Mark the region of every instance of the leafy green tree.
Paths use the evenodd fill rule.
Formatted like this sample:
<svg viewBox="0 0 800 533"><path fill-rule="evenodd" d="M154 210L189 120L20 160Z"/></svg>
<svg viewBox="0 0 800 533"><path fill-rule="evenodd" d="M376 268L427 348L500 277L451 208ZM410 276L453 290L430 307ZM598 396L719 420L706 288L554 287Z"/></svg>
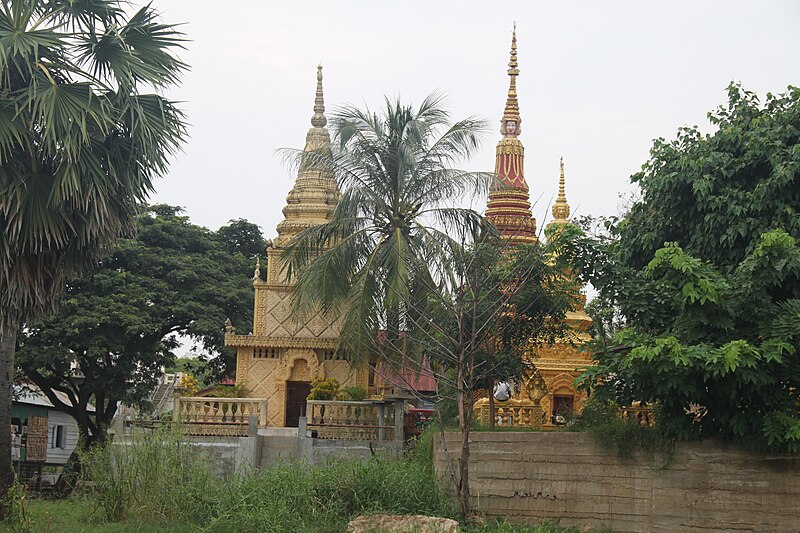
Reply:
<svg viewBox="0 0 800 533"><path fill-rule="evenodd" d="M23 324L53 309L68 277L95 263L119 236L129 233L141 203L153 186L153 179L166 171L169 155L176 150L186 134L183 114L167 98L146 92L175 85L186 66L174 54L183 44L182 34L173 26L161 23L149 5L128 17L117 0L96 0L81 2L54 0L1 0L0 17L0 503L5 501L7 481L11 479L9 421L16 333Z"/></svg>
<svg viewBox="0 0 800 533"><path fill-rule="evenodd" d="M588 259L582 269L606 300L616 305L629 326L616 334L617 350L601 349L596 357L600 365L585 376L600 393L613 395L622 403L635 399L660 403L660 427L670 436L683 439L719 436L752 448L800 452L800 325L800 90L790 87L785 95L768 95L763 106L755 95L734 85L729 88L729 104L708 115L718 130L703 136L695 128L681 129L675 142L656 141L643 171L632 178L641 188L641 197L622 220L611 228L615 238L612 242L584 241Z"/></svg>
<svg viewBox="0 0 800 533"><path fill-rule="evenodd" d="M407 304L415 290L431 276L431 270L445 262L456 244L447 231L462 227L479 228L482 218L475 211L454 206L454 201L463 195L487 189L492 174L458 170L452 166L478 149L479 137L486 125L481 121L467 118L451 125L440 96L429 96L417 110L388 100L382 115L347 106L333 115L333 152L304 153L300 164L314 164L333 171L342 193L331 222L302 231L293 241L283 255L289 275L296 278L295 301L299 310L314 307L336 312L346 308L339 346L353 359L364 356L380 330L388 330L388 338L396 342L407 319Z"/></svg>
<svg viewBox="0 0 800 533"><path fill-rule="evenodd" d="M27 327L17 360L25 374L43 391L58 409L72 416L77 421L84 447L106 440L106 432L119 402L142 405L166 366L173 365L182 335L198 342L207 353L219 354L224 350L223 325L227 317L240 323L252 322L253 294L246 277L252 268L252 261L238 251L232 252L227 232L214 233L193 224L174 207L158 204L139 217L137 239L119 239L113 254L89 273L70 282L59 312ZM56 390L66 394L68 401L64 402L56 394ZM72 368L76 362L80 371L77 377ZM89 403L95 404L95 413L88 409Z"/></svg>
<svg viewBox="0 0 800 533"><path fill-rule="evenodd" d="M244 219L233 219L228 222L228 224L222 227L216 232L218 237L225 242L230 252L238 252L248 257L253 258L260 255L263 256L265 252L266 242L264 238L260 227Z"/></svg>

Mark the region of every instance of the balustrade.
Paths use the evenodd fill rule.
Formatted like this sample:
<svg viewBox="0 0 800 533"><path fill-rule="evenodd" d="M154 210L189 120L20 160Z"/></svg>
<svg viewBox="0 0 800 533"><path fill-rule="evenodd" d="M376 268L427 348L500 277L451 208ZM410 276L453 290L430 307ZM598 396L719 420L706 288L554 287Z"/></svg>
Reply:
<svg viewBox="0 0 800 533"><path fill-rule="evenodd" d="M495 401L495 423L497 427L542 428L542 411L541 407L538 403L531 400L516 400L512 399L505 402ZM489 425L489 408L488 399L484 398L476 402L474 410L476 416L482 424Z"/></svg>
<svg viewBox="0 0 800 533"><path fill-rule="evenodd" d="M184 424L185 431L189 434L200 435L247 435L251 417L257 418L259 428L267 427L267 400L256 398L225 398L203 397L176 397L172 420Z"/></svg>
<svg viewBox="0 0 800 533"><path fill-rule="evenodd" d="M403 416L397 416L398 410L397 404L389 402L308 400L306 414L307 420L307 428L316 432L316 437L324 439L371 440L381 441L388 440L393 440L398 436L402 437ZM398 412L402 413L402 401ZM398 429L398 420L400 424Z"/></svg>

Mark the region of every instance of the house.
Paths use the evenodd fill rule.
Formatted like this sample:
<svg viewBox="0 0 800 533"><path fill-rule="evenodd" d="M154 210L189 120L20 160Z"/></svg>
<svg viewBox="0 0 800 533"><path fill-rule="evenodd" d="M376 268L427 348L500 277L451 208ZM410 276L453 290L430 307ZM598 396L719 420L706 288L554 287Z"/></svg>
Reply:
<svg viewBox="0 0 800 533"><path fill-rule="evenodd" d="M65 464L78 443L78 425L71 416L56 409L52 403L36 385L29 383L15 385L11 413L12 435L16 430L11 457L21 462L38 461L43 459L45 464L59 466ZM61 401L70 404L69 400L64 393L54 391ZM44 457L39 458L43 447ZM46 420L46 432L45 429L44 420Z"/></svg>

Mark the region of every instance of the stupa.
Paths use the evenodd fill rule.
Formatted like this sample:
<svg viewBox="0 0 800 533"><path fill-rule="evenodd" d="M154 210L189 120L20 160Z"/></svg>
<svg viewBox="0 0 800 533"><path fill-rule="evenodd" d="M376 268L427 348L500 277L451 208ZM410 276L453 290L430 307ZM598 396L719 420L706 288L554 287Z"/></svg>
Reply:
<svg viewBox="0 0 800 533"><path fill-rule="evenodd" d="M305 414L306 399L310 391L310 382L315 377L336 378L342 387L366 385L368 371L354 369L336 354L337 340L340 329L337 318L317 312L301 318L292 312L291 292L294 280L288 280L280 260L280 255L295 235L307 228L329 221L340 195L334 175L320 163L321 156L330 151L330 136L326 126L321 65L317 70L317 82L314 111L294 186L288 194L283 212L284 220L277 225L277 236L267 251L267 261L264 278L260 262L256 267L253 278L255 301L252 335L237 335L232 325L227 326L225 344L237 349L236 381L248 397L267 398L269 426L297 426L299 417Z"/></svg>

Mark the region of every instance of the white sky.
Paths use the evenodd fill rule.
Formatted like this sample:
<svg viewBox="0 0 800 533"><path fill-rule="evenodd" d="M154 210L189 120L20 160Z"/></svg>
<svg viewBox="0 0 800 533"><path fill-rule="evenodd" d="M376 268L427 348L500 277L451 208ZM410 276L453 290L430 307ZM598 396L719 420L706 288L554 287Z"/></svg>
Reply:
<svg viewBox="0 0 800 533"><path fill-rule="evenodd" d="M800 84L800 2L792 1L565 1L336 1L153 0L166 22L181 23L190 41L182 58L192 66L181 87L168 95L181 101L191 123L190 138L165 179L159 180L152 201L183 206L193 222L215 229L232 218L245 218L260 225L268 238L273 236L293 178L275 150L283 147L301 148L311 122L317 63L323 62L326 110L347 103L378 108L387 94L418 105L430 91L444 91L453 119L475 116L489 119L492 128L481 153L464 167L493 171L495 145L508 85L507 67L512 24L516 20L520 69L518 84L526 158L526 175L537 220L543 227L544 215L557 190L559 155L565 156L568 198L574 214L610 215L619 212L620 194L632 190L628 178L646 161L653 138L673 138L678 126L699 124L707 130L706 113L726 100L725 86L734 79L759 94L783 92L788 84Z"/></svg>

